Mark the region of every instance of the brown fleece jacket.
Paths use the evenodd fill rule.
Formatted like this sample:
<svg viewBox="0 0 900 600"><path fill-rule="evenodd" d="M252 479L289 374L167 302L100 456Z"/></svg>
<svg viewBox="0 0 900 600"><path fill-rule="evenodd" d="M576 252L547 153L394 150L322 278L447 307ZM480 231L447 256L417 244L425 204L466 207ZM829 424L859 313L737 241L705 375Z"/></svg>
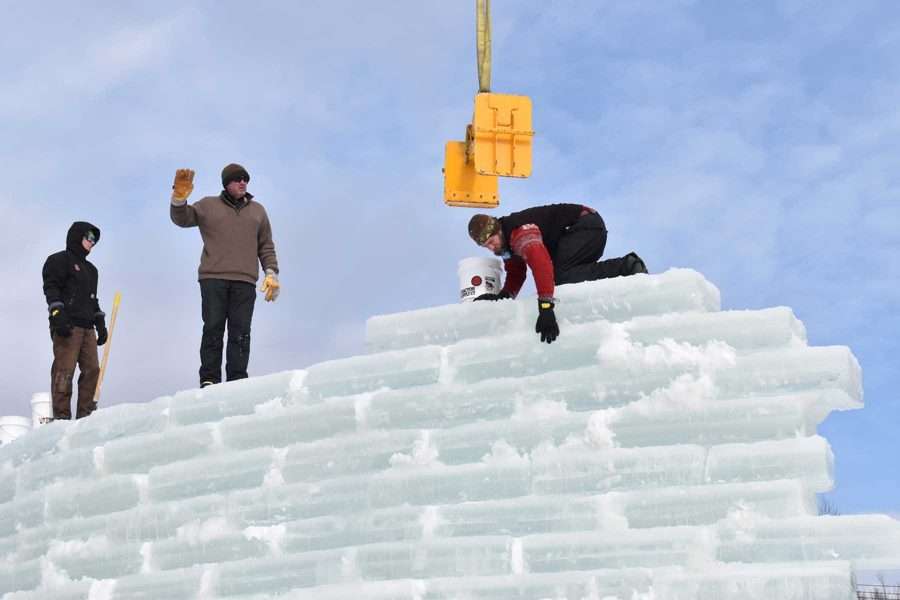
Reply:
<svg viewBox="0 0 900 600"><path fill-rule="evenodd" d="M239 203L236 209L226 200L223 194L219 196L208 196L191 205L186 202L180 204L172 203L170 210L171 221L181 227L199 227L203 243L198 279L221 279L245 282L255 284L259 277L259 263L265 268L279 272L270 223L264 207L249 194L245 195L246 202Z"/></svg>

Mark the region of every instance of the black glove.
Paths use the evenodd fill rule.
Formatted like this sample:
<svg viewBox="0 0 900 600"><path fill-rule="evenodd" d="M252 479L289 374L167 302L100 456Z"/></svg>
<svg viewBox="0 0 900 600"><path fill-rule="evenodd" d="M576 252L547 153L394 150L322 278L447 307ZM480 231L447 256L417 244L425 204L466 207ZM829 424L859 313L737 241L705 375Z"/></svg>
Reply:
<svg viewBox="0 0 900 600"><path fill-rule="evenodd" d="M72 331L72 327L68 317L61 303L59 305L51 308L49 317L51 333L66 338L70 337Z"/></svg>
<svg viewBox="0 0 900 600"><path fill-rule="evenodd" d="M548 300L538 300L539 312L535 327L535 331L541 335L541 341L549 344L556 340L559 334L559 330L554 311L554 303Z"/></svg>
<svg viewBox="0 0 900 600"><path fill-rule="evenodd" d="M499 294L492 294L490 293L482 294L472 300L475 301L484 300L495 301L513 298L509 292L505 290L501 290Z"/></svg>
<svg viewBox="0 0 900 600"><path fill-rule="evenodd" d="M104 316L98 316L95 320L95 325L97 333L97 345L101 346L105 344L108 338L108 331L105 322Z"/></svg>

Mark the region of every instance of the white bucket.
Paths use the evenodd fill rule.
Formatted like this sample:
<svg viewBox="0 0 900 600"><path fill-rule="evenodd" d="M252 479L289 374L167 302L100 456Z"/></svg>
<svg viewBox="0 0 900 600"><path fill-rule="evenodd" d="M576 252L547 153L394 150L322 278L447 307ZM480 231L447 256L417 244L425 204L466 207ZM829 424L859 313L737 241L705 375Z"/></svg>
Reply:
<svg viewBox="0 0 900 600"><path fill-rule="evenodd" d="M14 416L5 416L0 418L0 445L6 444L27 433L31 428L31 419L26 417Z"/></svg>
<svg viewBox="0 0 900 600"><path fill-rule="evenodd" d="M473 257L459 260L458 271L460 286L460 302L469 302L481 294L490 293L495 294L500 292L502 286L501 277L501 261L496 258Z"/></svg>
<svg viewBox="0 0 900 600"><path fill-rule="evenodd" d="M51 397L49 393L45 392L33 394L31 399L32 413L32 427L36 428L51 421L52 417Z"/></svg>

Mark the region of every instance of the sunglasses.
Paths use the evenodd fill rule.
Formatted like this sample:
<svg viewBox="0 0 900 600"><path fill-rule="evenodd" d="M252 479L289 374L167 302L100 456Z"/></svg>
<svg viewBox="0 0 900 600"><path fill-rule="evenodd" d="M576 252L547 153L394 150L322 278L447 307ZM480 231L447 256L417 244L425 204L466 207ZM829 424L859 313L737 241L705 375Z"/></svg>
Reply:
<svg viewBox="0 0 900 600"><path fill-rule="evenodd" d="M93 244L97 244L97 237L94 232L95 231L90 230L84 235L84 239L88 241Z"/></svg>
<svg viewBox="0 0 900 600"><path fill-rule="evenodd" d="M250 180L248 176L235 176L235 177L230 178L229 183L234 182L236 182L241 183L239 182L249 183L249 179Z"/></svg>

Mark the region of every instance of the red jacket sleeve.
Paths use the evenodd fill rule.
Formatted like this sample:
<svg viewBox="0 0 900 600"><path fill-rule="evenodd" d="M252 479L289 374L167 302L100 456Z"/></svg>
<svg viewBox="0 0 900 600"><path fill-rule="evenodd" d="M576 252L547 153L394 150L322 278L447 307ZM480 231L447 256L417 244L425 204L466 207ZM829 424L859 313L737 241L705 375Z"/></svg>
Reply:
<svg viewBox="0 0 900 600"><path fill-rule="evenodd" d="M517 296L526 278L526 265L523 259L518 256L512 256L504 261L506 276L502 290L509 293L514 298Z"/></svg>
<svg viewBox="0 0 900 600"><path fill-rule="evenodd" d="M532 272L539 298L553 298L555 285L553 264L548 251L544 244L541 232L538 226L534 224L525 224L512 231L510 237L510 247L513 253L522 257Z"/></svg>

